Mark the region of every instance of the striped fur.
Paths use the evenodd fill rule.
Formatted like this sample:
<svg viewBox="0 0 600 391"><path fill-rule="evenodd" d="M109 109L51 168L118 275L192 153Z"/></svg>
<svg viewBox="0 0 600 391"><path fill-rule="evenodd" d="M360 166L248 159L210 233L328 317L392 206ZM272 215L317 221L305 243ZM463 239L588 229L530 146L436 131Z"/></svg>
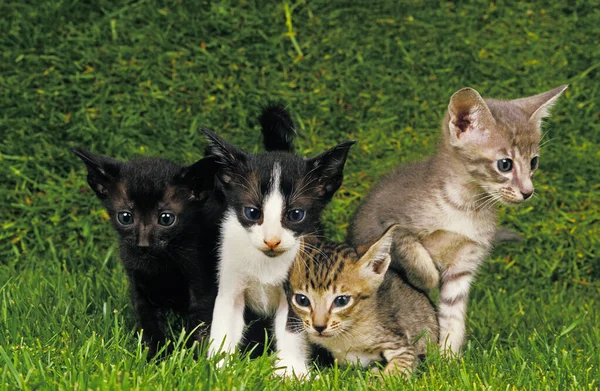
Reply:
<svg viewBox="0 0 600 391"><path fill-rule="evenodd" d="M513 205L522 203L533 195L533 175L536 170L542 135L539 125L566 85L542 94L512 101L484 100L474 89L464 88L452 96L442 127L442 139L437 154L429 159L397 170L378 184L359 208L350 228L350 238L353 245L360 249L372 243L392 224L400 225L394 234L391 268L405 273L414 285L427 290L440 286L439 304L440 340L447 353L458 354L464 342L466 309L470 286L479 266L493 246L496 229L496 202ZM512 169L502 171L499 162L510 159Z"/></svg>
<svg viewBox="0 0 600 391"><path fill-rule="evenodd" d="M438 342L438 326L434 307L425 294L412 288L396 272L388 271L393 233L391 228L383 237L369 248L364 256L360 257L354 249L347 245L305 240L300 253L291 269L286 291L290 306L298 317L288 325L297 332L305 332L311 342L328 349L341 364L356 363L365 367L377 362L385 364L384 373L409 376L418 362L417 358L426 355L427 341ZM348 303L340 306L337 300L343 296Z"/></svg>

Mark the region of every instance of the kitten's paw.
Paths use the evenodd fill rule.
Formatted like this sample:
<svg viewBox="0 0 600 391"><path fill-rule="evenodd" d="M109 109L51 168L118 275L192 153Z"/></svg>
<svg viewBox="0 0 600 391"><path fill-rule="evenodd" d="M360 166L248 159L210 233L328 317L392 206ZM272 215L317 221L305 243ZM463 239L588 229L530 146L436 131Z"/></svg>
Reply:
<svg viewBox="0 0 600 391"><path fill-rule="evenodd" d="M430 270L430 272L428 276L427 275L424 282L427 290L431 290L436 288L439 286L440 280L440 274L438 270L434 268L434 269Z"/></svg>
<svg viewBox="0 0 600 391"><path fill-rule="evenodd" d="M289 378L293 376L298 379L302 379L306 378L309 373L308 367L304 362L296 360L282 360L277 363L277 367L274 372L275 375L284 378Z"/></svg>

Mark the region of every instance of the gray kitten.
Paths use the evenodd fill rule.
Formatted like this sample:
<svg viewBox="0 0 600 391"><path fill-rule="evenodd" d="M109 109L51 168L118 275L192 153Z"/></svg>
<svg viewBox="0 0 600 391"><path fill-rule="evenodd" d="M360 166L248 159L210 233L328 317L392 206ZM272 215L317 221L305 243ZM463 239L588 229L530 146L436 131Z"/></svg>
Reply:
<svg viewBox="0 0 600 391"><path fill-rule="evenodd" d="M394 225L361 256L349 245L305 240L292 268L285 288L289 303L297 319L292 318L289 323L292 328L304 332L310 342L326 348L341 364L356 363L366 367L375 362L385 363L384 374L409 376L421 357L427 353L427 341L437 343L439 330L435 310L432 303L424 293L416 290L404 281L400 275L392 270L388 271L391 260L390 253L393 236Z"/></svg>
<svg viewBox="0 0 600 391"><path fill-rule="evenodd" d="M464 341L466 306L470 285L479 266L491 250L496 230L496 201L509 205L518 205L531 197L534 191L532 177L538 167L541 133L541 119L549 115L548 111L567 86L565 85L535 96L508 101L484 99L472 88L461 89L452 96L442 126L442 136L437 153L429 159L409 166L401 167L381 181L359 207L350 228L350 240L355 247L372 244L392 223L401 226L394 233L392 255L392 268L404 271L411 282L420 288L430 289L440 285L439 305L440 341L447 352L458 353Z"/></svg>

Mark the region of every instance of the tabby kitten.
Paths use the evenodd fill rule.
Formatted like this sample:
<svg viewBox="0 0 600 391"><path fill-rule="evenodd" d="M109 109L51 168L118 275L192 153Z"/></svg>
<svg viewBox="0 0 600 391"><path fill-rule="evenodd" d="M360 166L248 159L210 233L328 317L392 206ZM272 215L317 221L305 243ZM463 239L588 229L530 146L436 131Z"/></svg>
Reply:
<svg viewBox="0 0 600 391"><path fill-rule="evenodd" d="M223 212L223 203L213 191L215 164L211 158L205 158L187 167L159 158L139 158L126 162L95 154L80 148L72 148L73 152L86 164L88 172L88 183L105 207L119 236L121 259L128 278L132 301L139 329L143 330L142 336L149 349L148 358L153 357L166 340L165 313L173 310L185 318L187 331L191 331L201 325L210 325L214 300L216 296L216 255L215 244L218 238L218 224ZM208 333L207 326L197 329L195 338L199 338Z"/></svg>
<svg viewBox="0 0 600 391"><path fill-rule="evenodd" d="M295 261L286 284L286 292L291 307L299 319L289 322L292 329L305 331L309 341L325 348L342 364L357 363L365 367L375 362L385 363L384 374L395 374L410 375L421 357L427 353L427 341L438 342L438 324L434 307L426 295L410 286L393 270L388 270L391 259L390 253L395 225L393 226L361 256L349 245L309 241Z"/></svg>
<svg viewBox="0 0 600 391"><path fill-rule="evenodd" d="M353 141L345 142L316 157L308 159L289 153L294 133L289 115L281 106L266 108L262 115L261 122L267 153L250 154L225 141L209 130L204 130L210 142L207 152L216 158L219 168L217 174L218 184L226 199L227 207L221 227L221 243L219 251L219 287L213 317L209 358L221 350L232 353L243 338L245 306L266 317L274 316L274 332L281 374L301 376L307 372L306 357L308 353L305 341L302 337L287 330L288 305L282 286L299 249L302 237L318 231L320 214L342 182L345 161Z"/></svg>
<svg viewBox="0 0 600 391"><path fill-rule="evenodd" d="M440 283L439 314L441 332L440 339L447 353L458 353L464 341L466 306L470 285L481 262L491 250L496 229L496 201L509 205L517 205L532 197L534 190L532 178L538 167L541 133L541 122L557 99L568 86L562 86L539 95L508 101L484 99L472 88L461 89L452 96L442 126L442 138L437 153L429 159L397 170L379 183L358 209L349 231L352 244L357 247L371 244L389 225L398 224L400 228L393 233L392 268L404 271L412 283L422 288L431 289Z"/></svg>

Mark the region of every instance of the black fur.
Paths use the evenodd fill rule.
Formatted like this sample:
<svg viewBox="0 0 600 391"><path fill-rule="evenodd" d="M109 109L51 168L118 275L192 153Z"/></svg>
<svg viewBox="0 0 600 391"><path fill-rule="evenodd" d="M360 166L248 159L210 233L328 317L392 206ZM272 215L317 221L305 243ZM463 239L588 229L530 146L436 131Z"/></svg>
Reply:
<svg viewBox="0 0 600 391"><path fill-rule="evenodd" d="M280 151L293 152L293 140L296 134L294 128L294 124L287 110L280 104L273 104L264 108L259 119L263 136L264 147L268 151Z"/></svg>
<svg viewBox="0 0 600 391"><path fill-rule="evenodd" d="M238 148L219 137L211 129L202 129L210 142L207 152L215 157L218 166L217 181L224 194L229 209L233 210L242 226L248 228L257 223L244 217L244 207L254 207L262 209L263 201L270 191L273 167L277 162L281 169L280 189L285 198L285 210L283 214L283 226L298 235L318 232L320 225L319 218L322 211L329 202L343 181L343 169L350 147L356 142L352 141L344 142L314 158L308 159L290 153L277 151L258 154L250 154ZM306 211L306 216L303 221L296 223L291 222L286 219L287 212L298 208Z"/></svg>
<svg viewBox="0 0 600 391"><path fill-rule="evenodd" d="M205 323L195 334L196 339L207 334L211 322L216 289L216 244L218 237L218 224L222 216L224 205L219 193L214 191L214 175L216 168L214 158L205 158L190 166L184 167L166 160L155 158L140 158L127 162L123 162L73 147L73 152L86 164L88 171L88 183L102 201L120 238L120 256L129 281L133 306L139 328L143 330L143 338L149 348L148 358L153 357L166 340L165 315L169 310L184 316L188 332ZM158 215L165 211L175 212L176 222L168 228L158 225ZM117 221L117 212L129 209L134 217L134 224L125 227Z"/></svg>

